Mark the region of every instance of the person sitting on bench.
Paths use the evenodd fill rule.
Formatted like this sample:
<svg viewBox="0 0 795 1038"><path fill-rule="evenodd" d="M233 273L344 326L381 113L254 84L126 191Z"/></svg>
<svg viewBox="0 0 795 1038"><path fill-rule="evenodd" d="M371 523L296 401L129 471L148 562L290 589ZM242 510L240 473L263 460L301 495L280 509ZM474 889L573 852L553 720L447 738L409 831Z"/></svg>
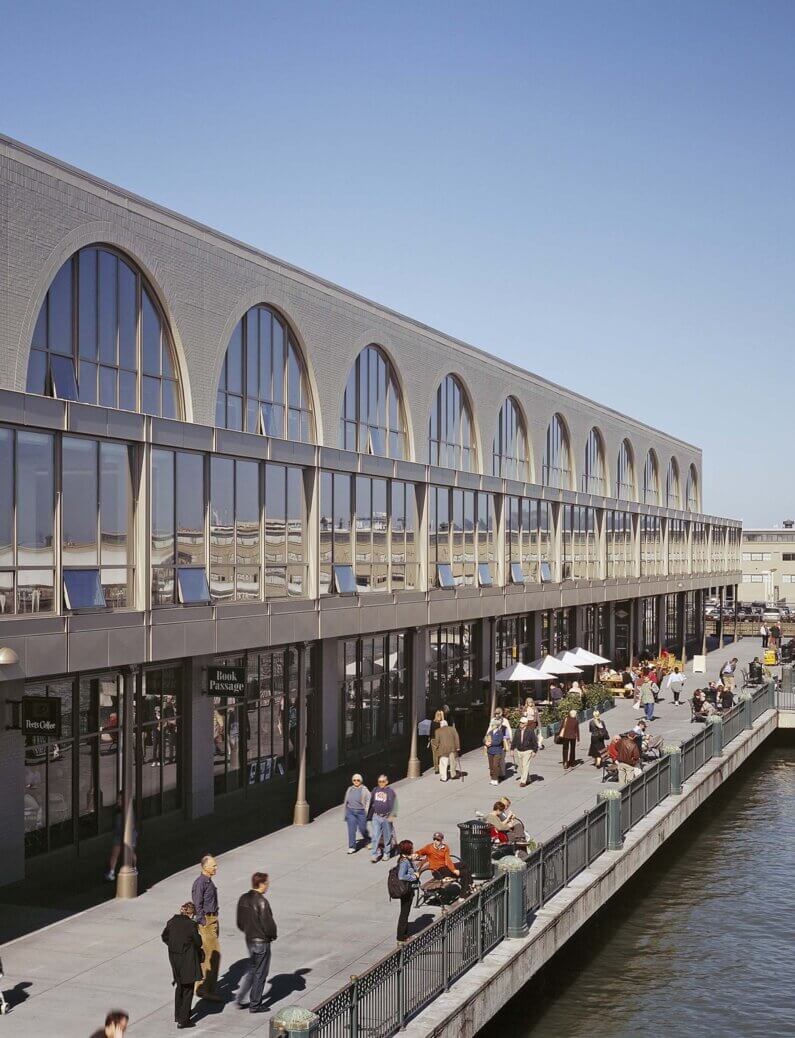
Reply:
<svg viewBox="0 0 795 1038"><path fill-rule="evenodd" d="M466 865L462 863L456 864L452 859L449 846L445 842L444 834L438 831L433 834L432 842L420 848L417 852L421 858L425 859L423 867L428 869L436 880L450 878L455 879L460 885L462 895L467 896L471 889L472 881L471 875Z"/></svg>

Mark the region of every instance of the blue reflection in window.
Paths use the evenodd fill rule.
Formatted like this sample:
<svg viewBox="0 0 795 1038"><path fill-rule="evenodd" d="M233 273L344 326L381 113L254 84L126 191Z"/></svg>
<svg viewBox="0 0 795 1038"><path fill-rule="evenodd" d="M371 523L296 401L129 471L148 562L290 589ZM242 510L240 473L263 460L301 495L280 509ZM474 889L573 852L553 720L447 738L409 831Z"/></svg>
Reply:
<svg viewBox="0 0 795 1038"><path fill-rule="evenodd" d="M439 587L446 589L453 589L456 585L450 564L437 564L437 576Z"/></svg>
<svg viewBox="0 0 795 1038"><path fill-rule="evenodd" d="M513 562L511 565L511 582L517 584L524 584L524 577L521 563Z"/></svg>
<svg viewBox="0 0 795 1038"><path fill-rule="evenodd" d="M481 587L490 587L493 583L489 563L478 563L478 571L479 583Z"/></svg>
<svg viewBox="0 0 795 1038"><path fill-rule="evenodd" d="M541 582L543 583L552 581L552 578L550 565L548 562L542 561L540 565L540 570Z"/></svg>
<svg viewBox="0 0 795 1038"><path fill-rule="evenodd" d="M64 594L66 607L71 610L106 608L106 602L98 569L70 569L64 571Z"/></svg>
<svg viewBox="0 0 795 1038"><path fill-rule="evenodd" d="M352 566L348 565L336 565L333 567L335 588L338 594L352 594L356 592L356 580Z"/></svg>
<svg viewBox="0 0 795 1038"><path fill-rule="evenodd" d="M178 572L178 582L179 600L181 604L193 604L208 603L210 599L209 590L206 574L204 568L193 568L179 567Z"/></svg>

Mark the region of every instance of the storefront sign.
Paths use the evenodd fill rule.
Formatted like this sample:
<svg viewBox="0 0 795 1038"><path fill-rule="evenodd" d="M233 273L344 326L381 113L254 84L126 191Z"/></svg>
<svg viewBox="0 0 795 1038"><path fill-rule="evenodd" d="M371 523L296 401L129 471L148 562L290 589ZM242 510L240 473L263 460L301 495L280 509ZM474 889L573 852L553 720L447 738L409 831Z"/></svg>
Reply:
<svg viewBox="0 0 795 1038"><path fill-rule="evenodd" d="M208 686L207 691L209 695L218 696L234 696L241 697L245 695L246 681L246 667L226 666L208 666Z"/></svg>
<svg viewBox="0 0 795 1038"><path fill-rule="evenodd" d="M61 698L23 697L22 702L22 731L24 735L43 737L50 740L57 740L61 738Z"/></svg>
<svg viewBox="0 0 795 1038"><path fill-rule="evenodd" d="M278 775L280 776L284 774L284 766L282 760L273 755L265 757L260 758L249 762L248 783L250 785L266 782Z"/></svg>

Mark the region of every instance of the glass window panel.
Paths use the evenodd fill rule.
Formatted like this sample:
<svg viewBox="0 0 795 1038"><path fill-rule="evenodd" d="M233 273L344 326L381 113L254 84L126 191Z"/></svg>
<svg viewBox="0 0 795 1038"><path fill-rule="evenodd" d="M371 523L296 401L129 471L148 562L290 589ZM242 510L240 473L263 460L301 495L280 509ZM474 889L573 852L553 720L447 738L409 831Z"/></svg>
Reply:
<svg viewBox="0 0 795 1038"><path fill-rule="evenodd" d="M81 357L96 359L97 353L97 254L95 249L83 249L79 255L79 353Z"/></svg>
<svg viewBox="0 0 795 1038"><path fill-rule="evenodd" d="M288 352L288 402L292 407L300 408L302 400L301 397L301 370L296 351L293 345L289 343Z"/></svg>
<svg viewBox="0 0 795 1038"><path fill-rule="evenodd" d="M285 340L284 329L280 321L274 317L272 324L272 365L273 375L272 398L274 402L284 402L285 354Z"/></svg>
<svg viewBox="0 0 795 1038"><path fill-rule="evenodd" d="M132 501L131 478L128 449L124 444L102 443L100 447L100 525L101 563L105 566L125 567L128 563L128 550L130 533L132 526Z"/></svg>
<svg viewBox="0 0 795 1038"><path fill-rule="evenodd" d="M37 570L19 569L17 576L17 612L24 613L52 612L54 608L54 582L52 570Z"/></svg>
<svg viewBox="0 0 795 1038"><path fill-rule="evenodd" d="M286 467L275 465L266 465L265 531L265 549L266 567L281 566L286 562L286 534L287 512L286 489Z"/></svg>
<svg viewBox="0 0 795 1038"><path fill-rule="evenodd" d="M478 571L479 583L481 587L492 586L493 581L491 575L490 567L488 563L478 563Z"/></svg>
<svg viewBox="0 0 795 1038"><path fill-rule="evenodd" d="M50 351L71 357L73 352L72 309L72 260L70 259L58 271L48 292L49 304L48 343Z"/></svg>
<svg viewBox="0 0 795 1038"><path fill-rule="evenodd" d="M303 476L301 470L293 467L287 467L287 511L288 533L288 561L293 564L303 562L304 558L303 536L304 528L303 505Z"/></svg>
<svg viewBox="0 0 795 1038"><path fill-rule="evenodd" d="M351 477L346 474L335 473L334 478L334 562L341 565L352 565L350 532L351 534Z"/></svg>
<svg viewBox="0 0 795 1038"><path fill-rule="evenodd" d="M124 608L132 606L133 598L132 571L127 569L117 568L102 568L100 576L107 608Z"/></svg>
<svg viewBox="0 0 795 1038"><path fill-rule="evenodd" d="M162 383L162 417L173 419L177 419L180 415L178 399L178 386L176 382L164 379Z"/></svg>
<svg viewBox="0 0 795 1038"><path fill-rule="evenodd" d="M351 565L334 565L334 580L337 593L342 594L354 594L357 589L357 582Z"/></svg>
<svg viewBox="0 0 795 1038"><path fill-rule="evenodd" d="M78 396L73 358L54 355L51 359L51 365L54 393L59 399L68 400L77 400Z"/></svg>
<svg viewBox="0 0 795 1038"><path fill-rule="evenodd" d="M81 360L79 366L79 400L84 403L97 404L97 365L91 362Z"/></svg>
<svg viewBox="0 0 795 1038"><path fill-rule="evenodd" d="M209 590L205 570L201 568L191 568L179 567L177 571L178 577L179 601L183 604L195 604L209 602Z"/></svg>
<svg viewBox="0 0 795 1038"><path fill-rule="evenodd" d="M0 566L13 566L14 562L14 435L11 429L0 427Z"/></svg>
<svg viewBox="0 0 795 1038"><path fill-rule="evenodd" d="M119 399L118 406L122 409L133 411L137 410L137 377L136 373L122 370L119 374Z"/></svg>
<svg viewBox="0 0 795 1038"><path fill-rule="evenodd" d="M243 375L242 371L243 359L242 334L242 324L238 323L231 336L226 357L226 379L228 392L242 395L243 385Z"/></svg>
<svg viewBox="0 0 795 1038"><path fill-rule="evenodd" d="M32 349L29 358L26 386L26 391L30 393L44 394L46 390L47 368L47 354L39 350Z"/></svg>
<svg viewBox="0 0 795 1038"><path fill-rule="evenodd" d="M98 494L97 471L98 444L93 440L64 437L62 454L63 478L62 496L63 556L64 565L86 566L98 563L97 529L98 525Z"/></svg>
<svg viewBox="0 0 795 1038"><path fill-rule="evenodd" d="M18 564L29 566L52 566L54 562L53 550L54 532L54 500L53 439L50 435L20 431L17 436L16 483Z"/></svg>
<svg viewBox="0 0 795 1038"><path fill-rule="evenodd" d="M100 366L99 393L99 403L104 406L116 408L117 404L117 369L109 367Z"/></svg>
<svg viewBox="0 0 795 1038"><path fill-rule="evenodd" d="M143 290L142 295L141 315L142 325L142 369L145 375L159 376L161 372L161 353L160 344L161 326L158 314L147 292Z"/></svg>
<svg viewBox="0 0 795 1038"><path fill-rule="evenodd" d="M99 250L99 274L98 309L99 353L101 361L115 365L117 361L117 257L105 250Z"/></svg>
<svg viewBox="0 0 795 1038"><path fill-rule="evenodd" d="M452 569L449 564L439 564L437 567L437 576L439 588L447 589L451 589L456 586L456 582L454 578Z"/></svg>
<svg viewBox="0 0 795 1038"><path fill-rule="evenodd" d="M11 571L0 571L0 616L13 615L16 611L16 605L14 589L14 573Z"/></svg>
<svg viewBox="0 0 795 1038"><path fill-rule="evenodd" d="M230 565L217 564L211 557L209 585L213 601L220 601L233 600L235 596L235 568Z"/></svg>
<svg viewBox="0 0 795 1038"><path fill-rule="evenodd" d="M151 562L153 566L162 566L174 562L175 538L174 495L174 456L172 452L157 449L152 451L151 523L152 529Z"/></svg>
<svg viewBox="0 0 795 1038"><path fill-rule="evenodd" d="M176 381L176 372L171 351L170 345L164 333L161 337L161 360L163 377Z"/></svg>
<svg viewBox="0 0 795 1038"><path fill-rule="evenodd" d="M126 263L120 260L118 264L119 350L119 363L121 367L134 372L137 368L136 327L136 314L137 310L136 295L136 275Z"/></svg>
<svg viewBox="0 0 795 1038"><path fill-rule="evenodd" d="M205 559L204 461L203 455L179 452L176 456L177 468L176 500L177 510L177 565L204 565Z"/></svg>
<svg viewBox="0 0 795 1038"><path fill-rule="evenodd" d="M40 309L37 319L32 339L32 346L37 347L42 350L47 350L48 346L47 329L47 321L48 297L46 297Z"/></svg>
<svg viewBox="0 0 795 1038"><path fill-rule="evenodd" d="M64 573L64 596L66 607L72 610L83 609L104 608L106 603L98 569L66 569Z"/></svg>
<svg viewBox="0 0 795 1038"><path fill-rule="evenodd" d="M268 401L272 400L271 388L272 382L272 317L270 311L264 308L250 312L259 317L260 357L259 373L260 377L259 388L259 399Z"/></svg>
<svg viewBox="0 0 795 1038"><path fill-rule="evenodd" d="M161 384L159 379L146 376L142 380L142 410L144 414L159 415L161 411L161 405L160 390Z"/></svg>

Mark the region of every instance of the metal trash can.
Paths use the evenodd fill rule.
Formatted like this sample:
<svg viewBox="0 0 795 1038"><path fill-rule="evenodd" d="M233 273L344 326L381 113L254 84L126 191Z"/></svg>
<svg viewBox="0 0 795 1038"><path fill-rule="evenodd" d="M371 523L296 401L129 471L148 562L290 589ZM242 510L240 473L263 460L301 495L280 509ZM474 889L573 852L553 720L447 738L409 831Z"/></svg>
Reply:
<svg viewBox="0 0 795 1038"><path fill-rule="evenodd" d="M458 824L460 835L460 857L463 864L467 866L473 878L477 880L486 880L491 878L493 874L493 869L491 857L491 848L490 827L488 823L479 819L474 819Z"/></svg>

